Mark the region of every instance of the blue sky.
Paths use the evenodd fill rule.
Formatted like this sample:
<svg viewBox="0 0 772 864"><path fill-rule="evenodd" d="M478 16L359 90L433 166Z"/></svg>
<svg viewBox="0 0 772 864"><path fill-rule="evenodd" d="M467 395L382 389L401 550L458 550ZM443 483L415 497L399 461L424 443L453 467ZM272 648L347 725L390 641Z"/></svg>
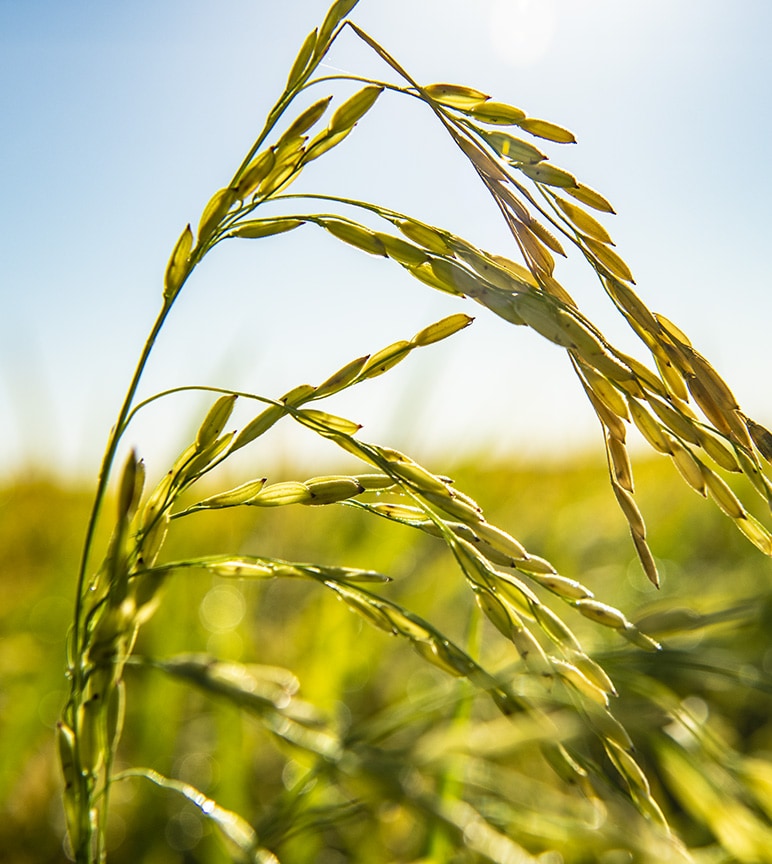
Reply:
<svg viewBox="0 0 772 864"><path fill-rule="evenodd" d="M161 278L171 247L187 221L195 222L211 193L228 181L278 94L303 36L325 15L327 0L227 0L214 8L203 0L113 3L0 0L0 176L0 475L22 474L37 465L66 476L94 476L105 438L160 298ZM763 0L646 0L361 0L352 16L421 80L466 83L575 131L578 145L548 147L551 159L609 197L619 214L606 222L648 305L677 322L731 383L744 409L762 422L772 423L768 368L772 288L767 257L772 213L771 133L772 6ZM349 359L411 335L437 317L474 308L415 283L391 263L365 256L305 226L293 235L221 247L190 281L152 363L143 394L182 383L221 383L274 396L305 380L316 384ZM515 456L557 454L597 440L597 426L561 351L533 334L480 314L471 328L329 406L365 424L362 436L424 455L466 446ZM461 234L491 250L513 255L507 234L458 153L416 105L384 96L346 142L308 170L294 191L338 191L400 209ZM207 403L182 396L145 416L129 437L158 470L182 445ZM579 267L559 265L558 276L595 321L628 349L635 345L591 276ZM327 58L334 69L385 76L386 70L349 33ZM254 459L316 453L304 438L278 434Z"/></svg>

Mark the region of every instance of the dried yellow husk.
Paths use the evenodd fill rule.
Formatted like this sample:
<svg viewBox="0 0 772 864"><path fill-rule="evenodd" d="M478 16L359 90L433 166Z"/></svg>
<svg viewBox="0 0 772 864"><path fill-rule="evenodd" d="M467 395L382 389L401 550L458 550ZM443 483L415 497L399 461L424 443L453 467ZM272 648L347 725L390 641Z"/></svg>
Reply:
<svg viewBox="0 0 772 864"><path fill-rule="evenodd" d="M319 30L319 34L315 50L315 54L319 54L326 49L335 29L340 22L356 5L359 0L336 0L329 9Z"/></svg>
<svg viewBox="0 0 772 864"><path fill-rule="evenodd" d="M558 125L551 122L535 118L527 118L516 124L521 128L533 135L540 138L558 143L575 143L576 140L572 132Z"/></svg>
<svg viewBox="0 0 772 864"><path fill-rule="evenodd" d="M539 222L532 218L528 224L528 227L549 249L566 258L566 254L558 239L545 227Z"/></svg>
<svg viewBox="0 0 772 864"><path fill-rule="evenodd" d="M583 209L555 195L554 201L559 208L582 234L595 239L602 243L614 245L612 239L603 225Z"/></svg>
<svg viewBox="0 0 772 864"><path fill-rule="evenodd" d="M632 533L632 539L639 559L645 574L649 580L656 588L660 588L660 580L658 571L654 557L649 547L645 537ZM658 647L651 639L637 632L631 636L629 632L626 638L632 638L632 641L648 649L654 646L658 651Z"/></svg>
<svg viewBox="0 0 772 864"><path fill-rule="evenodd" d="M676 436L696 445L700 445L700 436L697 431L697 424L680 411L675 409L651 394L647 399L648 403L662 423L673 432Z"/></svg>
<svg viewBox="0 0 772 864"><path fill-rule="evenodd" d="M546 160L547 156L532 144L505 132L492 132L484 130L479 130L486 141L499 155L516 163L528 163L533 164Z"/></svg>
<svg viewBox="0 0 772 864"><path fill-rule="evenodd" d="M494 125L519 125L526 117L525 112L518 108L504 103L492 100L487 100L462 110L467 114L482 122Z"/></svg>
<svg viewBox="0 0 772 864"><path fill-rule="evenodd" d="M443 495L450 494L449 488L443 480L420 465L401 452L391 448L379 448L379 452L387 462L392 472L419 490L438 492Z"/></svg>
<svg viewBox="0 0 772 864"><path fill-rule="evenodd" d="M615 479L620 485L630 493L634 492L632 469L628 452L624 443L615 437L608 435L606 441Z"/></svg>
<svg viewBox="0 0 772 864"><path fill-rule="evenodd" d="M332 98L331 96L327 96L314 103L306 109L295 119L282 136L279 143L285 138L289 139L302 135L312 127L324 114Z"/></svg>
<svg viewBox="0 0 772 864"><path fill-rule="evenodd" d="M416 507L405 505L389 503L373 504L370 509L376 513L390 519L397 521L415 524L421 523L421 527L431 533L430 526L434 526L434 523L423 524L424 511ZM393 479L389 477L389 480L394 483ZM439 530L437 530L437 536L439 536Z"/></svg>
<svg viewBox="0 0 772 864"><path fill-rule="evenodd" d="M415 266L407 266L406 268L410 274L425 284L444 292L459 296L459 292L454 284L438 277L433 267L434 261L427 261L426 263Z"/></svg>
<svg viewBox="0 0 772 864"><path fill-rule="evenodd" d="M223 454L227 450L235 436L235 430L220 436L199 452L185 465L184 470L180 472L179 485L181 486L186 484L193 478L197 477L199 473L210 465L215 459Z"/></svg>
<svg viewBox="0 0 772 864"><path fill-rule="evenodd" d="M339 476L332 476L328 477L319 477L307 480L305 484L311 495L311 500L301 502L312 506L329 504L349 499L365 491L363 486L353 477Z"/></svg>
<svg viewBox="0 0 772 864"><path fill-rule="evenodd" d="M353 127L336 132L334 132L328 128L317 134L309 143L302 157L304 164L314 160L318 158L326 152L336 146L346 138L351 132Z"/></svg>
<svg viewBox="0 0 772 864"><path fill-rule="evenodd" d="M732 430L727 415L731 412L725 412L716 402L701 380L693 376L687 376L686 381L689 391L707 419L713 424L717 431L727 436L731 435Z"/></svg>
<svg viewBox="0 0 772 864"><path fill-rule="evenodd" d="M434 83L423 88L423 92L431 99L445 105L456 108L463 109L469 108L491 99L488 95L471 87L446 83Z"/></svg>
<svg viewBox="0 0 772 864"><path fill-rule="evenodd" d="M514 277L515 281L522 284L522 289L519 284L516 290L526 290L539 287L539 283L528 269L520 264L500 255L492 255L491 258L498 266Z"/></svg>
<svg viewBox="0 0 772 864"><path fill-rule="evenodd" d="M772 536L768 530L752 516L746 513L744 518L736 520L736 525L749 540L761 551L766 555L772 557Z"/></svg>
<svg viewBox="0 0 772 864"><path fill-rule="evenodd" d="M529 554L527 558L516 561L516 566L518 570L530 576L535 575L557 575L557 571L550 562L538 556Z"/></svg>
<svg viewBox="0 0 772 864"><path fill-rule="evenodd" d="M357 92L335 110L329 124L329 130L333 133L338 133L352 128L370 109L383 91L384 87L375 85L368 85Z"/></svg>
<svg viewBox="0 0 772 864"><path fill-rule="evenodd" d="M577 304L572 297L558 281L551 275L541 274L539 279L542 290L546 293L554 297L566 306L572 308L577 308Z"/></svg>
<svg viewBox="0 0 772 864"><path fill-rule="evenodd" d="M535 182L554 187L561 188L568 188L575 187L578 181L570 172L548 163L541 162L536 164L528 164L526 163L518 165L519 170Z"/></svg>
<svg viewBox="0 0 772 864"><path fill-rule="evenodd" d="M362 474L354 477L357 483L362 486L365 491L378 491L395 487L395 482L393 478L385 474ZM412 508L413 512L420 516L422 512L416 508ZM395 505L385 505L388 506L397 506Z"/></svg>
<svg viewBox="0 0 772 864"><path fill-rule="evenodd" d="M493 623L497 630L507 639L511 639L523 626L517 614L508 604L502 603L494 593L486 589L482 589L478 587L474 592L476 602L489 620Z"/></svg>
<svg viewBox="0 0 772 864"><path fill-rule="evenodd" d="M575 608L585 617L604 626L620 630L626 629L630 625L623 613L617 609L593 599L582 599L574 603Z"/></svg>
<svg viewBox="0 0 772 864"><path fill-rule="evenodd" d="M448 291L464 296L476 297L484 288L480 280L476 275L455 262L442 258L436 258L431 261L430 266L433 273L442 284L448 286Z"/></svg>
<svg viewBox="0 0 772 864"><path fill-rule="evenodd" d="M195 509L201 508L214 509L236 506L250 503L251 499L260 493L265 486L268 478L260 478L260 479L249 481L225 492L209 497L195 505Z"/></svg>
<svg viewBox="0 0 772 864"><path fill-rule="evenodd" d="M482 512L478 505L465 500L446 486L444 491L424 491L423 494L428 502L437 506L450 515L474 526L483 520Z"/></svg>
<svg viewBox="0 0 772 864"><path fill-rule="evenodd" d="M605 376L615 382L623 384L626 382L635 381L635 375L629 367L621 363L601 346L594 334L582 335L587 332L580 325L574 328L576 348L582 349L585 361ZM584 342L579 342L580 334L583 336ZM593 349L592 345L598 345L599 349Z"/></svg>
<svg viewBox="0 0 772 864"><path fill-rule="evenodd" d="M661 332L661 327L653 315L631 287L615 279L608 278L603 281L607 291L611 297L621 308L642 330L647 335L657 338Z"/></svg>
<svg viewBox="0 0 772 864"><path fill-rule="evenodd" d="M573 600L584 599L588 599L594 596L592 591L576 580L556 574L549 574L529 573L529 576L538 584L555 594L565 599Z"/></svg>
<svg viewBox="0 0 772 864"><path fill-rule="evenodd" d="M471 141L456 134L454 134L455 141L465 154L480 171L490 178L505 182L509 181L509 176L503 168L484 150L476 144Z"/></svg>
<svg viewBox="0 0 772 864"><path fill-rule="evenodd" d="M275 163L275 155L273 149L269 148L256 156L250 164L246 167L239 180L236 186L236 193L239 198L244 199L256 189L262 181L271 171Z"/></svg>
<svg viewBox="0 0 772 864"><path fill-rule="evenodd" d="M616 482L612 482L612 487L620 507L624 515L627 520L633 535L645 539L646 535L645 523L638 507L631 493Z"/></svg>
<svg viewBox="0 0 772 864"><path fill-rule="evenodd" d="M421 265L429 260L427 253L421 248L405 241L400 238L380 232L375 232L375 236L383 243L387 256L401 264L409 266Z"/></svg>
<svg viewBox="0 0 772 864"><path fill-rule="evenodd" d="M311 385L307 384L301 384L293 388L282 396L280 401L286 405L297 406L303 404L317 394L317 389Z"/></svg>
<svg viewBox="0 0 772 864"><path fill-rule="evenodd" d="M593 711L590 715L590 722L597 733L606 741L613 741L621 748L628 751L632 751L634 746L629 734L623 725L607 710Z"/></svg>
<svg viewBox="0 0 772 864"><path fill-rule="evenodd" d="M361 429L361 425L346 418L313 409L302 409L293 415L298 421L320 433L334 436L338 434L352 435Z"/></svg>
<svg viewBox="0 0 772 864"><path fill-rule="evenodd" d="M163 296L168 301L175 297L188 274L189 262L189 257L192 250L194 240L191 226L187 225L175 245L165 271Z"/></svg>
<svg viewBox="0 0 772 864"><path fill-rule="evenodd" d="M705 481L702 471L701 464L691 452L672 436L668 436L669 452L679 472L688 485L704 497L707 495Z"/></svg>
<svg viewBox="0 0 772 864"><path fill-rule="evenodd" d="M238 397L234 394L227 394L218 398L207 414L197 433L195 445L197 451L201 451L217 439L231 415Z"/></svg>
<svg viewBox="0 0 772 864"><path fill-rule="evenodd" d="M513 304L513 300L515 295L495 290L481 292L479 296L475 298L477 302L484 306L503 319L513 324L520 326L524 326L526 322L516 311Z"/></svg>
<svg viewBox="0 0 772 864"><path fill-rule="evenodd" d="M136 452L133 448L127 457L121 476L119 487L117 511L118 522L127 522L133 515L140 500L145 477L144 463L137 459Z"/></svg>
<svg viewBox="0 0 772 864"><path fill-rule="evenodd" d="M168 511L156 516L152 523L147 523L147 528L143 531L139 545L140 557L145 566L149 567L153 566L165 540L169 525L170 517ZM143 604L137 595L136 603L139 608Z"/></svg>
<svg viewBox="0 0 772 864"><path fill-rule="evenodd" d="M573 336L566 331L565 325L569 315L560 308L556 303L545 296L535 293L521 293L513 297L511 302L514 309L524 322L538 333L556 344L569 348L574 346Z"/></svg>
<svg viewBox="0 0 772 864"><path fill-rule="evenodd" d="M608 697L606 693L588 678L578 668L571 664L561 660L553 658L550 663L558 676L564 681L570 685L580 694L605 708L608 708Z"/></svg>
<svg viewBox="0 0 772 864"><path fill-rule="evenodd" d="M238 192L231 188L223 188L214 194L204 209L200 221L198 229L198 242L202 245L211 234L239 197Z"/></svg>
<svg viewBox="0 0 772 864"><path fill-rule="evenodd" d="M305 224L304 220L293 218L278 218L274 219L268 219L245 221L228 233L228 237L236 237L246 239L256 239L286 232Z"/></svg>
<svg viewBox="0 0 772 864"><path fill-rule="evenodd" d="M772 462L772 434L765 427L749 418L745 418L745 422L749 433L755 447L765 460Z"/></svg>
<svg viewBox="0 0 772 864"><path fill-rule="evenodd" d="M523 626L520 630L515 630L510 638L520 657L527 665L532 673L547 679L551 679L553 675L551 661L536 638L527 626Z"/></svg>
<svg viewBox="0 0 772 864"><path fill-rule="evenodd" d="M531 610L535 619L545 634L556 644L564 650L571 652L581 652L581 646L571 630L549 607L539 603L534 603Z"/></svg>
<svg viewBox="0 0 772 864"><path fill-rule="evenodd" d="M451 242L457 256L476 271L485 281L497 288L507 291L519 291L533 287L537 287L536 282L528 271L521 267L519 273L508 266L504 266L493 256L478 249L458 238L453 238ZM529 282L524 279L523 273L527 273Z"/></svg>
<svg viewBox="0 0 772 864"><path fill-rule="evenodd" d="M614 251L605 244L591 237L585 237L584 241L586 245L600 263L613 275L623 280L634 284L635 280L630 269L624 260Z"/></svg>
<svg viewBox="0 0 772 864"><path fill-rule="evenodd" d="M373 231L357 223L327 217L318 219L318 224L339 239L355 247L372 254L385 257L386 251L384 244Z"/></svg>
<svg viewBox="0 0 772 864"><path fill-rule="evenodd" d="M525 548L515 539L501 529L487 522L483 521L476 524L474 528L474 534L492 547L505 555L515 559L527 559L529 556Z"/></svg>
<svg viewBox="0 0 772 864"><path fill-rule="evenodd" d="M661 326L674 341L684 347L691 347L691 342L684 332L665 316L659 313L655 313L655 317Z"/></svg>
<svg viewBox="0 0 772 864"><path fill-rule="evenodd" d="M622 394L618 388L605 377L601 375L594 369L582 363L582 373L587 383L599 399L616 415L625 420L630 420L630 415L627 399Z"/></svg>
<svg viewBox="0 0 772 864"><path fill-rule="evenodd" d="M328 378L314 389L314 397L318 399L343 390L355 381L361 376L371 355L366 355L351 361Z"/></svg>
<svg viewBox="0 0 772 864"><path fill-rule="evenodd" d="M600 400L594 391L582 380L585 391L592 406L596 414L603 425L614 438L620 441L625 441L626 437L626 428L624 422Z"/></svg>
<svg viewBox="0 0 772 864"><path fill-rule="evenodd" d="M317 41L317 31L316 27L305 39L297 56L294 61L289 74L286 86L286 90L292 90L302 77L308 66L315 49Z"/></svg>
<svg viewBox="0 0 772 864"><path fill-rule="evenodd" d="M530 269L537 275L550 275L554 272L555 263L553 257L537 237L533 234L525 223L512 219L509 223L511 228L524 256L530 265Z"/></svg>
<svg viewBox="0 0 772 864"><path fill-rule="evenodd" d="M772 482L759 470L759 466L755 456L747 452L742 448L736 448L735 452L738 462L744 475L749 479L760 496L766 501L768 506L772 509Z"/></svg>
<svg viewBox="0 0 772 864"><path fill-rule="evenodd" d="M298 481L285 481L266 486L258 493L250 498L247 503L251 506L269 507L289 505L299 503L308 503L311 499L311 493L306 484Z"/></svg>
<svg viewBox="0 0 772 864"><path fill-rule="evenodd" d="M590 680L603 691L610 695L614 696L618 695L616 688L604 669L587 655L580 651L573 654L572 659L572 663Z"/></svg>
<svg viewBox="0 0 772 864"><path fill-rule="evenodd" d="M707 455L718 465L726 470L733 472L739 472L742 470L735 456L733 449L714 433L708 431L704 428L698 427L698 433L700 440L700 445Z"/></svg>
<svg viewBox="0 0 772 864"><path fill-rule="evenodd" d="M451 247L446 241L442 233L430 226L412 219L403 219L396 222L398 229L407 237L432 252L439 255L454 255Z"/></svg>
<svg viewBox="0 0 772 864"><path fill-rule="evenodd" d="M607 753L617 769L632 788L636 788L646 795L650 795L650 785L642 769L629 753L612 739L608 739L603 742Z"/></svg>
<svg viewBox="0 0 772 864"><path fill-rule="evenodd" d="M292 161L283 163L283 165L273 168L269 175L262 181L258 189L257 194L262 198L267 198L290 184L298 176L300 169L300 164L303 159L303 151L300 150L295 153Z"/></svg>
<svg viewBox="0 0 772 864"><path fill-rule="evenodd" d="M458 313L442 319L424 328L416 334L410 342L418 346L425 346L442 340L451 336L470 325L474 319L470 316L463 313Z"/></svg>
<svg viewBox="0 0 772 864"><path fill-rule="evenodd" d="M286 414L284 407L276 405L271 405L244 427L236 437L232 446L232 451L239 449L259 437L276 423L280 419Z"/></svg>
<svg viewBox="0 0 772 864"><path fill-rule="evenodd" d="M725 482L725 481L703 464L701 468L708 492L723 512L731 518L737 520L741 520L746 519L747 515L740 501Z"/></svg>
<svg viewBox="0 0 772 864"><path fill-rule="evenodd" d="M362 379L375 377L382 374L405 358L413 348L412 344L404 339L382 349L370 356L363 368L361 374Z"/></svg>
<svg viewBox="0 0 772 864"><path fill-rule="evenodd" d="M517 218L521 221L526 224L530 222L531 216L524 204L520 201L509 186L502 183L494 182L492 185L492 191L494 191L497 198L501 199Z"/></svg>
<svg viewBox="0 0 772 864"><path fill-rule="evenodd" d="M615 213L613 207L607 199L598 192L584 184L580 183L574 188L570 188L566 189L567 193L576 199L598 211L613 214Z"/></svg>

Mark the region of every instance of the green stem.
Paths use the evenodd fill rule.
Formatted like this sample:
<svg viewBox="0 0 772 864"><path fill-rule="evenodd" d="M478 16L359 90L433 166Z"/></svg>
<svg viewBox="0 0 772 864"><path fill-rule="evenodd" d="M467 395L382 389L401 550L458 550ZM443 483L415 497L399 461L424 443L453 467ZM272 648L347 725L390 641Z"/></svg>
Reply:
<svg viewBox="0 0 772 864"><path fill-rule="evenodd" d="M91 552L97 526L119 442L125 429L131 406L150 354L173 303L173 299L165 302L147 338L116 421L111 431L101 465L94 499L86 531L78 574L73 622L73 661L70 705L71 711L71 724L75 734L76 763L79 786L80 813L79 848L74 850L77 864L88 864L93 846L93 827L90 815L92 792L92 782L81 769L79 751L79 717L78 706L85 686L84 667L81 661L86 639L82 626L84 591ZM96 859L101 854L97 848Z"/></svg>

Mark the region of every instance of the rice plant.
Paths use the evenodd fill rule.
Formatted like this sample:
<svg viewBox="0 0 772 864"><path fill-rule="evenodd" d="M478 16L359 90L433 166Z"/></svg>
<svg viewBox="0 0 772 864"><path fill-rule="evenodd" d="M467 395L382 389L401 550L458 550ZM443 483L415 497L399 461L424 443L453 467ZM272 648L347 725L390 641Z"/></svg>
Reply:
<svg viewBox="0 0 772 864"><path fill-rule="evenodd" d="M663 789L697 814L729 852L742 860L770 860L769 763L725 756L657 675L655 664L628 684L634 696L687 731L691 746L672 736L656 745L657 789L648 776L626 721L613 706L625 676L614 650L605 658L589 648L597 630L632 645L625 657L642 658L661 650L655 635L584 584L581 573L564 573L494 520L450 477L385 444L362 440L359 422L316 407L323 399L361 385L474 323L462 310L335 369L317 385L301 384L279 397L191 383L138 401L135 395L157 340L200 262L222 244L292 232L301 247L304 231L320 229L341 242L398 266L425 286L467 300L517 327L528 327L567 352L578 382L599 420L611 491L626 522L643 572L654 587L660 578L636 494L626 432L633 425L653 450L670 458L688 487L712 501L761 553L772 557L772 535L753 512L770 508L772 487L763 461L772 459L772 435L742 412L729 387L678 326L648 309L601 219L614 211L608 199L553 162L543 150L575 140L571 132L467 85L418 82L378 41L348 18L357 0L338 0L303 42L279 97L228 184L213 194L197 224L184 227L168 261L158 311L106 446L80 564L68 652L69 696L57 729L70 852L79 864L107 860L106 829L115 791L139 778L189 802L221 833L232 860L259 862L324 860L324 849L335 849L339 860L472 861L594 860L620 851L646 861L692 860L689 843L669 821ZM349 726L299 695L305 685L290 669L187 651L152 655L136 650L141 633L164 600L164 588L204 573L224 584L285 582L337 598L362 624L415 650L401 664L427 664L454 684L435 678L418 699L401 692ZM451 231L374 202L288 191L293 181L332 148L343 147L386 90L422 104L464 156L502 215L513 240L506 254L490 253ZM124 720L143 707L127 704L125 679L129 672L179 682L251 717L275 746L285 784L257 808L240 813L191 783L150 766L125 767L120 748ZM380 567L280 557L261 552L172 553L181 526L193 520L284 509L332 508L335 525L366 518L395 538L408 532L441 549L448 580L454 573L471 600L451 624L431 609L419 611L388 592L391 576ZM276 480L254 475L220 489L215 470L280 424L290 423L331 443L351 467L344 473ZM150 404L192 390L210 392L213 402L192 440L145 494L146 465L132 448L116 471L133 419ZM555 277L555 256L581 256L643 345L646 363L615 348ZM344 29L360 40L383 62L385 80L320 72L322 62ZM354 94L335 107L327 94L295 113L295 98L322 90L332 79L355 84ZM720 790L751 774L757 786L738 785L730 820L721 821ZM115 489L110 541L101 552L96 542L112 481ZM236 431L228 428L236 403L250 405L251 418ZM697 753L717 761L714 774L703 778ZM401 832L408 838L379 847L379 838ZM729 473L746 482L736 492L724 478Z"/></svg>

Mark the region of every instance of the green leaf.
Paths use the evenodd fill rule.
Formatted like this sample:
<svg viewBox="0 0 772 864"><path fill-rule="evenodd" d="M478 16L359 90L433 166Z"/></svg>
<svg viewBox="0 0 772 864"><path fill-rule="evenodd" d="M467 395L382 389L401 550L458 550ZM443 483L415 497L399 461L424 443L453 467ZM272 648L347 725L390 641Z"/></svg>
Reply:
<svg viewBox="0 0 772 864"><path fill-rule="evenodd" d="M151 768L140 768L125 772L118 777L136 776L143 777L161 788L174 792L186 798L199 809L203 817L212 822L222 833L251 864L279 864L278 859L268 850L260 849L257 834L249 823L238 814L223 807L190 784L166 777Z"/></svg>

